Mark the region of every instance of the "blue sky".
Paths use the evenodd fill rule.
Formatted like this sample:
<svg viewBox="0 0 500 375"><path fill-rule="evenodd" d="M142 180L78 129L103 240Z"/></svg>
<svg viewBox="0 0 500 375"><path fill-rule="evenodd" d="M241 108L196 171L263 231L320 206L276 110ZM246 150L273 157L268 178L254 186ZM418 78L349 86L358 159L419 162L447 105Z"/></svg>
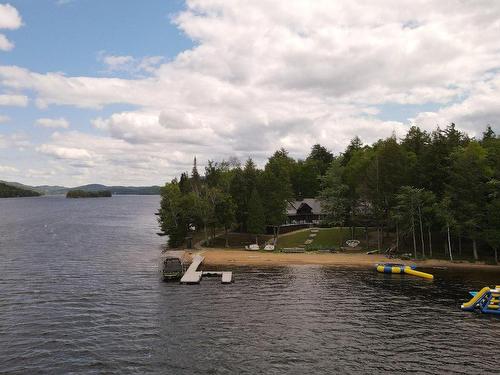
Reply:
<svg viewBox="0 0 500 375"><path fill-rule="evenodd" d="M104 1L76 0L61 4L56 0L12 0L8 2L15 7L22 16L24 26L7 34L15 38L16 48L2 56L2 63L19 65L35 71L62 71L69 75L94 75L104 68L97 58L100 50L115 55L150 56L161 55L171 59L180 52L192 46L192 41L170 22L170 17L184 9L184 2L180 0L150 0L146 2L126 0L108 0Z"/></svg>
<svg viewBox="0 0 500 375"><path fill-rule="evenodd" d="M171 17L184 9L185 5L182 0L148 0L146 8L141 1L119 0L93 1L85 0L59 1L53 0L16 0L8 2L15 7L22 16L24 25L19 29L5 33L15 41L16 47L7 53L0 52L1 65L14 65L23 67L36 72L61 72L69 76L124 76L121 72L110 73L99 59L100 54L142 56L164 56L167 60L175 57L179 52L192 47L193 42L170 22ZM133 108L129 105L115 105L102 109L92 110L63 106L52 106L41 110L33 106L26 108L3 108L1 113L10 117L15 128L29 132L34 141L43 141L51 130L32 126L38 117L56 118L63 117L70 121L75 129L85 129L91 132L95 130L87 125L96 115L106 116L118 111ZM0 132L8 132L7 128L0 127Z"/></svg>
<svg viewBox="0 0 500 375"><path fill-rule="evenodd" d="M93 1L79 0L60 1L52 0L14 0L7 2L15 7L22 16L23 26L16 30L5 32L6 35L14 40L16 47L7 53L0 52L0 61L2 65L14 65L23 67L36 72L61 72L69 76L127 76L126 72L108 72L99 57L103 54L140 56L163 56L167 62L180 52L193 47L193 41L171 23L171 18L186 7L183 0L148 0L146 8L141 1L119 0ZM52 133L51 129L33 126L37 118L65 118L72 124L72 128L94 133L99 131L89 126L90 121L97 116L108 116L115 112L133 108L133 105L119 104L99 109L82 109L66 106L52 106L42 109L31 106L27 108L12 107L0 108L0 114L10 117L9 126L0 126L0 134L9 134L14 127L17 132L29 134L31 141L41 144ZM24 148L21 152L15 149L0 150L0 155L4 161L20 165L27 170L37 158L37 154ZM36 179L28 182L37 183Z"/></svg>
<svg viewBox="0 0 500 375"><path fill-rule="evenodd" d="M446 5L430 0L409 1L401 8L391 6L389 0L376 0L365 4L342 0L331 2L292 0L287 2L203 0L136 1L58 0L0 0L0 178L31 184L63 184L71 186L87 183L143 185L160 184L189 168L195 155L202 166L207 159L254 158L260 166L276 148L285 147L293 157L305 157L313 144L318 142L339 153L355 134L368 143L395 133L400 136L414 123L427 130L453 122L472 135L479 135L489 123L498 131L500 91L500 3L487 6L454 0Z"/></svg>

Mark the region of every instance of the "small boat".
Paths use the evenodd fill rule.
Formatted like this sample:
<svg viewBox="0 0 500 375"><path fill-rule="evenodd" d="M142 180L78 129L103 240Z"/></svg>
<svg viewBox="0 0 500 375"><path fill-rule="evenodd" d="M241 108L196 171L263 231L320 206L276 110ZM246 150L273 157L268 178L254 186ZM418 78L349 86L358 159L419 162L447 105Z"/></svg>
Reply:
<svg viewBox="0 0 500 375"><path fill-rule="evenodd" d="M164 281L168 281L177 280L181 279L185 271L185 264L183 260L183 257L174 255L168 255L163 259L162 264L162 276Z"/></svg>

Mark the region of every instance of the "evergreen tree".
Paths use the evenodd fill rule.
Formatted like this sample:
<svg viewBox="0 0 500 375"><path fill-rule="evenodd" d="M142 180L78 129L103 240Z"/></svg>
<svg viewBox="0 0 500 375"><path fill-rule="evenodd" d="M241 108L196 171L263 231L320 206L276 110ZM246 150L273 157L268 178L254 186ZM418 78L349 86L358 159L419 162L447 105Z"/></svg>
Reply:
<svg viewBox="0 0 500 375"><path fill-rule="evenodd" d="M333 154L324 147L319 144L313 145L310 153L306 160L306 161L310 162L315 165L318 170L320 176L323 176L334 158Z"/></svg>
<svg viewBox="0 0 500 375"><path fill-rule="evenodd" d="M247 224L246 224L248 232L256 236L256 243L258 243L257 236L261 234L265 233L265 217L264 208L259 194L257 190L258 189L254 189L251 194L248 204L248 213Z"/></svg>
<svg viewBox="0 0 500 375"><path fill-rule="evenodd" d="M362 142L358 136L355 136L350 142L345 151L342 155L343 157L341 161L342 166L346 166L350 161L353 156L357 151L361 150L363 146Z"/></svg>
<svg viewBox="0 0 500 375"><path fill-rule="evenodd" d="M188 175L186 172L182 172L184 173L181 173L179 181L179 188L181 192L181 193L186 194L192 191L191 188Z"/></svg>
<svg viewBox="0 0 500 375"><path fill-rule="evenodd" d="M238 226L241 231L245 231L246 229L247 216L248 216L247 208L249 197L247 199L247 195L246 184L244 174L241 168L234 169L232 178L230 182L230 186L229 188L230 194L236 206L235 213L235 220Z"/></svg>
<svg viewBox="0 0 500 375"><path fill-rule="evenodd" d="M500 197L499 197L492 200L488 205L486 209L486 220L484 234L485 239L489 246L493 249L494 253L494 259L495 263L498 263L498 250L500 247Z"/></svg>
<svg viewBox="0 0 500 375"><path fill-rule="evenodd" d="M224 227L225 235L225 246L228 247L228 231L233 224L235 220L235 216L236 206L232 199L230 195L219 191L216 197L215 210L215 216L218 224Z"/></svg>
<svg viewBox="0 0 500 375"><path fill-rule="evenodd" d="M201 178L197 169L197 162L196 157L194 157L193 168L192 167L191 180L191 185L192 189L191 190L198 194L199 194L201 186Z"/></svg>
<svg viewBox="0 0 500 375"><path fill-rule="evenodd" d="M481 235L481 223L483 222L485 214L485 205L488 193L487 184L491 176L492 172L487 163L486 152L477 141L472 141L467 147L459 149L452 154L452 163L450 171L450 181L447 187L447 193L450 198L455 218L462 226L466 235L472 240L473 246L473 253L474 259L478 259L477 246L477 241Z"/></svg>
<svg viewBox="0 0 500 375"><path fill-rule="evenodd" d="M351 208L348 193L349 195L349 188L342 180L343 168L341 164L341 158L336 158L331 164L325 175L322 179L322 190L320 195L321 205L324 217L323 220L325 224L335 226L343 226L350 212Z"/></svg>

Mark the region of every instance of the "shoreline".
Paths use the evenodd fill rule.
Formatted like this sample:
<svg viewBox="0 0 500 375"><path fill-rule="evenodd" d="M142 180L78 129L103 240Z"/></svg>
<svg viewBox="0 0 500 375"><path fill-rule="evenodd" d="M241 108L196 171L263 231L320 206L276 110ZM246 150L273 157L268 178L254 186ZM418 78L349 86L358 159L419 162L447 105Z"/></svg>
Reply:
<svg viewBox="0 0 500 375"><path fill-rule="evenodd" d="M220 249L216 248L212 249L203 248L198 251L191 252L205 256L204 264L214 266L227 266L231 265L242 266L265 266L272 267L294 265L310 265L337 266L363 268L373 268L375 263L410 263L422 268L482 269L495 270L500 271L500 265L490 265L478 262L477 263L463 262L453 262L445 260L433 259L411 261L413 260L389 259L382 255L375 254L369 255L365 254L331 253L281 253L253 251Z"/></svg>

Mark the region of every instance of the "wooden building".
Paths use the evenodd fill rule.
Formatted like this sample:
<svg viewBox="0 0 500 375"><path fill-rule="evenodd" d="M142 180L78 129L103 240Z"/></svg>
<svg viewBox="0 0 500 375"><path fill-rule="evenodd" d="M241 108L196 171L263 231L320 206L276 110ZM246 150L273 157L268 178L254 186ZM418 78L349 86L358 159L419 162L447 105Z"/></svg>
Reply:
<svg viewBox="0 0 500 375"><path fill-rule="evenodd" d="M298 201L289 201L287 207L287 224L319 224L322 218L321 204L319 200L310 198L306 198Z"/></svg>

